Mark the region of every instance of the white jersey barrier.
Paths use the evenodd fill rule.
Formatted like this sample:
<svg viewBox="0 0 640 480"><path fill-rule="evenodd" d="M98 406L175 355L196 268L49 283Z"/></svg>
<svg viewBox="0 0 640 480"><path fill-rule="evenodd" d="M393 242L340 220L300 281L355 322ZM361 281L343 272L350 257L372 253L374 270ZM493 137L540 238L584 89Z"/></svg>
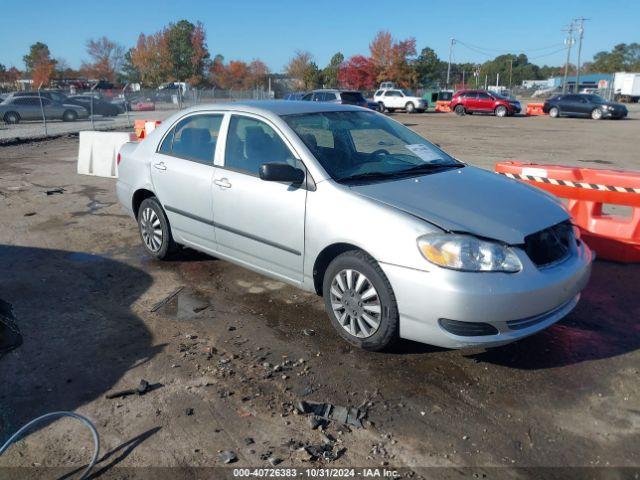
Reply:
<svg viewBox="0 0 640 480"><path fill-rule="evenodd" d="M117 178L117 155L122 145L130 141L130 134L123 132L111 132L81 131L79 135L79 147L77 173L81 174L114 178Z"/></svg>

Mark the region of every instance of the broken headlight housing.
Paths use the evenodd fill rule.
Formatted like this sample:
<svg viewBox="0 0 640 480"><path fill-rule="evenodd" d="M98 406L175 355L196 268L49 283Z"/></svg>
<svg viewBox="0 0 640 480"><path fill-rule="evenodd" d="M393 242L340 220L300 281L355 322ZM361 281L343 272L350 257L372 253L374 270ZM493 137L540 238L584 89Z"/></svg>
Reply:
<svg viewBox="0 0 640 480"><path fill-rule="evenodd" d="M471 235L457 234L429 234L417 238L418 247L423 256L430 262L441 267L464 271L477 272L519 272L522 268L522 264L516 255L510 247L497 242L484 240Z"/></svg>

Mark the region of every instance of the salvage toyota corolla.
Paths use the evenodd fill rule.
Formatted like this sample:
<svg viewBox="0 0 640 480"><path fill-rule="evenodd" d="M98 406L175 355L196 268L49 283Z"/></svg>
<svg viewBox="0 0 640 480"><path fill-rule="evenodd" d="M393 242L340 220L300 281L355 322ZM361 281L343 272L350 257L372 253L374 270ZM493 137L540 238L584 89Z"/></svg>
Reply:
<svg viewBox="0 0 640 480"><path fill-rule="evenodd" d="M144 249L151 255L163 260L182 245L205 252L323 296L329 318L339 334L352 344L370 350L380 350L399 337L444 347L490 346L503 344L532 334L553 324L573 310L590 276L592 253L576 234L566 211L556 199L534 188L462 163L393 119L360 107L310 102L268 101L194 107L176 114L165 121L141 143L126 143L119 153L118 199L137 220Z"/></svg>

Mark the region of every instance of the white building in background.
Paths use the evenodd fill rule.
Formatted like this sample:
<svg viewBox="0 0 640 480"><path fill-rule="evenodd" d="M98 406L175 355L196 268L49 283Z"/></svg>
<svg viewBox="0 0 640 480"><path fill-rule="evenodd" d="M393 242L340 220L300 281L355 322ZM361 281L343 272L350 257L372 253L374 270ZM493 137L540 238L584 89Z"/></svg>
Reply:
<svg viewBox="0 0 640 480"><path fill-rule="evenodd" d="M544 88L548 88L553 86L553 82L551 78L546 80L523 80L522 83L522 87L526 89L531 89L535 88L537 89Z"/></svg>

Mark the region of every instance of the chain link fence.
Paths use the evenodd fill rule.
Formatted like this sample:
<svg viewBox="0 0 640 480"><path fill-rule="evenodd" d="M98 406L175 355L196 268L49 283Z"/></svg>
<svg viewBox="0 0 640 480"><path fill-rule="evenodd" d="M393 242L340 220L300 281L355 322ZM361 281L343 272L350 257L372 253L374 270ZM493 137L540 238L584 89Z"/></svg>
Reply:
<svg viewBox="0 0 640 480"><path fill-rule="evenodd" d="M273 81L273 89L261 87L243 90L208 88L194 88L181 84L159 89L135 89L128 85L121 89L97 90L84 90L71 87L64 89L41 89L28 92L9 92L4 95L19 95L25 100L19 100L26 105L17 105L13 108L0 106L0 140L40 137L70 133L75 133L81 130L100 130L130 128L136 118L153 118L164 119L173 112L198 105L245 100L264 100L276 98L284 86ZM65 118L63 105L73 105L68 110L75 110L81 114L68 114Z"/></svg>

